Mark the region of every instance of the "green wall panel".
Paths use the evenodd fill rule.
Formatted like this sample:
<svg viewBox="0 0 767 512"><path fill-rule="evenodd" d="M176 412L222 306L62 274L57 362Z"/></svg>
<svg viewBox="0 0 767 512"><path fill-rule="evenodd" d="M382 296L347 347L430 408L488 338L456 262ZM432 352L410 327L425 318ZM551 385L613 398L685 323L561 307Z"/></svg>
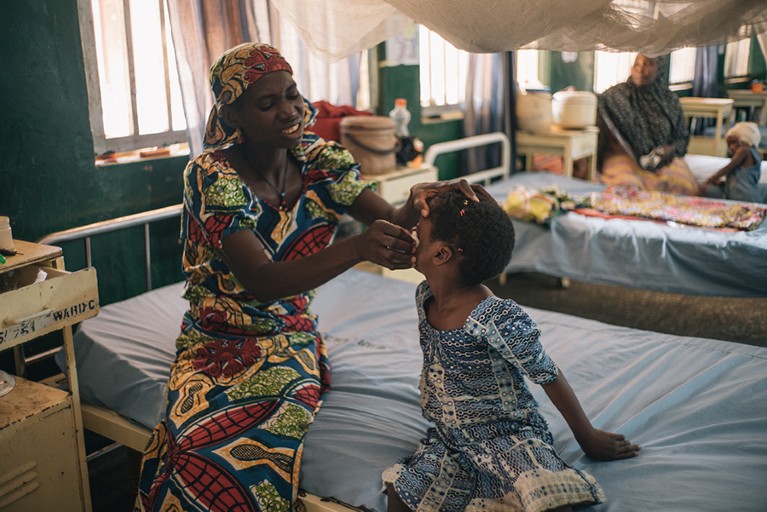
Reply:
<svg viewBox="0 0 767 512"><path fill-rule="evenodd" d="M4 70L0 80L0 107L3 113L0 129L0 163L2 174L0 185L0 214L10 216L14 238L33 241L49 233L84 224L181 202L181 174L187 161L186 157L157 160L127 165L115 165L96 168L89 123L87 91L80 40L76 0L30 0L23 2L5 2L0 20L0 57ZM131 235L123 240L119 237L111 241L110 260L95 264L99 277L102 305L130 295L134 287L143 285L143 246ZM158 267L155 285L181 279L178 243L172 238L156 243L154 256ZM72 244L64 246L67 268L76 269L84 264L83 249ZM164 227L178 233L178 222L172 228ZM103 244L107 241L94 241L94 245Z"/></svg>
<svg viewBox="0 0 767 512"><path fill-rule="evenodd" d="M573 52L564 55L568 57L568 62L563 58L563 52L549 52L549 63L551 76L549 81L551 92L554 93L569 86L574 86L577 91L593 91L594 64L594 52L579 52L575 53L575 60L570 61Z"/></svg>

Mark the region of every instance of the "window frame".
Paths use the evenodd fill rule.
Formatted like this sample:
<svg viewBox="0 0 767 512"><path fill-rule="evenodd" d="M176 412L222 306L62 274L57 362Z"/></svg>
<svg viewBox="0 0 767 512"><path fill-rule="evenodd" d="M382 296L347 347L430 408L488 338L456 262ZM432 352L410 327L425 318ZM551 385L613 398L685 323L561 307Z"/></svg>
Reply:
<svg viewBox="0 0 767 512"><path fill-rule="evenodd" d="M450 118L463 115L463 105L466 99L466 79L468 75L468 67L469 53L456 48L438 34L419 24L418 27L419 33L419 100L423 118ZM458 56L456 73L459 79L463 69L464 81L456 80L459 84L457 103L436 103L431 84L433 80L429 79L429 103L424 105L423 96L423 89L424 85L422 79L425 72L432 73L431 59L426 63L420 57L424 54L421 41L424 37L424 30L427 34L426 38L430 40L436 37L441 41L442 55L444 61L446 56L446 50ZM443 82L447 82L446 77L447 69L443 73ZM447 97L447 92L442 96Z"/></svg>
<svg viewBox="0 0 767 512"><path fill-rule="evenodd" d="M687 47L671 52L669 60L669 77L668 81L670 86L674 86L678 89L682 89L685 85L692 84L695 78L695 60L696 62L698 47ZM691 53L692 64L685 62L687 66L692 68L691 76L685 76L678 80L674 81L672 79L672 69L674 69L675 59L683 58L686 53Z"/></svg>
<svg viewBox="0 0 767 512"><path fill-rule="evenodd" d="M594 52L594 65L593 88L594 93L600 94L612 86L626 81L631 72L632 66L636 58L637 52L618 52L600 51L598 50ZM620 77L619 79L604 87L600 84L599 77L599 69L600 57L612 57L614 61L609 64L603 63L605 68L611 71L610 75L615 78Z"/></svg>
<svg viewBox="0 0 767 512"><path fill-rule="evenodd" d="M741 78L749 76L749 65L751 49L751 38L745 38L740 40L731 42L725 45L724 66L723 72L725 80ZM740 73L738 68L739 66L745 68L744 72ZM733 58L741 62L732 63ZM731 68L735 68L734 73L730 73ZM742 50L745 55L739 55Z"/></svg>
<svg viewBox="0 0 767 512"><path fill-rule="evenodd" d="M131 106L133 113L133 128L136 133L127 136L107 138L104 129L102 103L92 4L92 0L77 0L81 44L87 89L89 118L95 154L99 155L108 152L129 152L151 147L159 147L188 142L187 131L170 129L164 132L148 134L139 134L135 84L131 83ZM130 22L130 0L124 0L126 27ZM127 30L128 58L132 58L132 47L130 30ZM165 0L159 0L163 15L167 15ZM164 18L161 22L163 40L165 40ZM166 47L165 66L170 72ZM169 90L170 84L167 80L165 86L170 100ZM172 126L171 117L168 124ZM130 73L133 82L132 69Z"/></svg>

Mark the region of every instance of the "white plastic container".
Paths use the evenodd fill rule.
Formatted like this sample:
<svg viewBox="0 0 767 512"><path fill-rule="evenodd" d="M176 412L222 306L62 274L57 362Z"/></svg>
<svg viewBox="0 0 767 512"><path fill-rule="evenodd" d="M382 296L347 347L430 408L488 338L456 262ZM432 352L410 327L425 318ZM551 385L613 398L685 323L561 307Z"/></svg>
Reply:
<svg viewBox="0 0 767 512"><path fill-rule="evenodd" d="M552 121L552 96L548 93L525 93L516 97L516 107L517 127L521 130L532 132L544 132L550 130Z"/></svg>
<svg viewBox="0 0 767 512"><path fill-rule="evenodd" d="M590 92L580 91L559 91L553 95L552 104L552 112L553 122L562 128L569 129L580 129L596 125L597 105L597 99L596 95Z"/></svg>

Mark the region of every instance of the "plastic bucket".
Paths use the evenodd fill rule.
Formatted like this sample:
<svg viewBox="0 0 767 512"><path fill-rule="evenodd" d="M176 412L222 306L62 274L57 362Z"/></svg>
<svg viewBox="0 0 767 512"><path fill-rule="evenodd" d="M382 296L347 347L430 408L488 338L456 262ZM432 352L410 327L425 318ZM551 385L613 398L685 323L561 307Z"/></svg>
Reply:
<svg viewBox="0 0 767 512"><path fill-rule="evenodd" d="M396 155L399 145L399 141L395 134L395 124L390 118L382 116L349 116L343 118L340 124L340 132L341 144L352 153L354 157L361 165L361 173L365 175L383 174L397 169Z"/></svg>

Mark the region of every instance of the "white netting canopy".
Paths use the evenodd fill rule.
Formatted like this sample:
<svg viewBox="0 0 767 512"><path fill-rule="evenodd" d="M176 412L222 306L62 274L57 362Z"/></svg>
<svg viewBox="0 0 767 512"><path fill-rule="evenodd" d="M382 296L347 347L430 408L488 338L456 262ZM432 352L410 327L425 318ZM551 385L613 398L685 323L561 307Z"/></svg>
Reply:
<svg viewBox="0 0 767 512"><path fill-rule="evenodd" d="M459 49L479 53L487 53L524 48L563 51L607 50L624 51L637 51L653 56L684 47L720 44L742 39L767 32L767 0L457 0L273 0L276 7L302 34L303 38L312 49L331 59L338 59L374 45L402 30L408 18L436 32Z"/></svg>

